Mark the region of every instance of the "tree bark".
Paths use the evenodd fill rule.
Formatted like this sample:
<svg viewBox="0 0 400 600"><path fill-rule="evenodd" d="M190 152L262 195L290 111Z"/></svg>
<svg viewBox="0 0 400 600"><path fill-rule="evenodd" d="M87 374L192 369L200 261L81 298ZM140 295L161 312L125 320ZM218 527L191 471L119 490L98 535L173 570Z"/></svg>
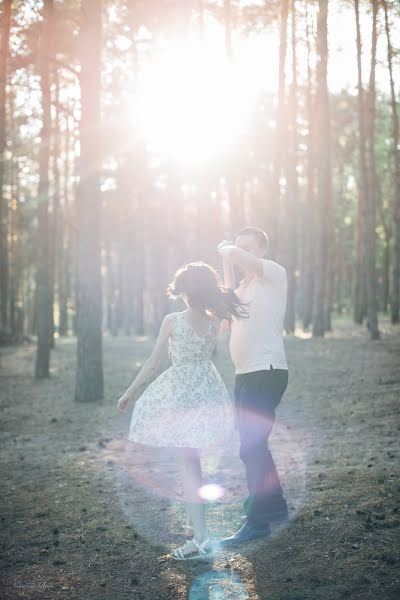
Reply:
<svg viewBox="0 0 400 600"><path fill-rule="evenodd" d="M329 102L327 79L328 53L328 0L319 0L319 10L317 24L317 67L316 78L317 82L316 107L317 130L316 134L317 150L317 162L318 193L316 200L316 213L315 276L314 299L313 336L318 337L323 336L325 332L325 303L327 258L328 254L327 241L328 226L327 221L332 194L330 144L330 125Z"/></svg>
<svg viewBox="0 0 400 600"><path fill-rule="evenodd" d="M38 245L36 281L37 289L37 343L35 373L36 378L44 378L49 377L50 352L51 319L50 315L51 307L49 240L49 162L50 154L49 145L51 125L51 108L49 59L51 47L51 38L53 31L53 0L45 0L43 6L43 16L40 55L40 82L42 97L42 126L39 162L38 211Z"/></svg>
<svg viewBox="0 0 400 600"><path fill-rule="evenodd" d="M287 184L284 221L286 234L283 264L286 268L288 281L287 302L284 326L287 333L295 332L296 310L296 279L297 243L298 203L298 196L299 192L297 174L297 70L296 47L296 14L295 1L291 0L291 36L292 58L292 84L288 104L288 141L287 146L286 169Z"/></svg>
<svg viewBox="0 0 400 600"><path fill-rule="evenodd" d="M104 393L102 362L102 294L100 260L100 243L99 239L101 202L100 195L100 168L99 137L101 137L100 91L101 18L102 4L100 0L94 3L89 0L82 0L81 16L80 47L81 70L80 75L81 99L79 182L77 200L78 229L77 244L77 362L75 390L75 401L80 402L98 401Z"/></svg>
<svg viewBox="0 0 400 600"><path fill-rule="evenodd" d="M366 278L364 249L365 211L366 205L367 179L366 138L365 109L364 92L362 78L362 43L360 23L359 0L355 0L356 37L357 47L358 101L359 157L358 198L357 213L357 219L355 233L355 267L354 278L353 313L354 323L362 324L366 310Z"/></svg>
<svg viewBox="0 0 400 600"><path fill-rule="evenodd" d="M5 329L8 323L7 305L8 301L8 285L9 281L8 264L7 231L7 202L4 196L5 170L6 130L6 95L7 67L9 56L9 43L11 20L12 0L4 0L3 5L1 40L0 65L0 294L1 316L1 326Z"/></svg>
<svg viewBox="0 0 400 600"><path fill-rule="evenodd" d="M393 247L391 278L391 291L390 295L391 317L391 322L394 324L399 322L400 312L400 210L400 157L399 134L398 104L396 100L393 73L393 50L390 37L390 29L388 15L388 8L386 0L382 0L385 16L385 29L387 41L388 68L389 70L391 97L392 124L394 175L394 186L392 198L392 225Z"/></svg>
<svg viewBox="0 0 400 600"><path fill-rule="evenodd" d="M59 312L59 336L68 336L68 302L70 291L70 267L71 269L69 248L70 238L69 231L70 227L69 220L69 187L68 183L70 174L69 156L70 148L70 136L68 118L66 116L66 128L64 140L64 147L65 157L63 167L63 201L59 225L60 229L59 238L59 263L58 278Z"/></svg>
<svg viewBox="0 0 400 600"><path fill-rule="evenodd" d="M233 57L232 52L232 11L231 0L224 0L224 21L225 43L225 50L227 59L230 63Z"/></svg>
<svg viewBox="0 0 400 600"><path fill-rule="evenodd" d="M272 259L276 257L279 244L278 232L280 197L280 180L282 169L282 132L285 128L285 70L287 46L287 25L289 8L289 4L288 0L282 0L281 4L279 33L280 37L279 48L278 100L276 123L273 138L274 152L268 196L269 216L269 227L267 232L269 239L269 254Z"/></svg>
<svg viewBox="0 0 400 600"><path fill-rule="evenodd" d="M58 306L60 306L60 291L57 285L58 276L60 267L60 242L62 242L62 231L60 227L60 172L59 165L60 147L59 124L59 81L57 67L53 68L54 96L54 101L53 103L55 114L52 128L53 132L53 145L52 149L53 161L52 167L53 173L52 208L50 254L50 281L51 309L50 314L51 322L50 345L54 349L55 341L54 337L55 329L54 314L56 291L57 293Z"/></svg>
<svg viewBox="0 0 400 600"><path fill-rule="evenodd" d="M312 81L311 60L310 22L309 19L308 8L306 8L307 64L307 84L306 105L308 125L307 164L307 187L306 206L305 213L302 219L303 256L302 273L302 311L303 325L304 329L308 329L312 321L314 286L314 270L315 254L314 250L315 236L315 171L314 138L315 131L314 120L314 102Z"/></svg>
<svg viewBox="0 0 400 600"><path fill-rule="evenodd" d="M314 137L315 133L314 116L314 101L312 85L311 56L311 49L309 25L308 11L306 7L307 31L307 82L306 105L308 124L307 165L307 189L305 217L302 224L303 230L303 260L302 279L303 283L302 288L302 309L303 327L307 330L312 322L313 306L314 274L315 266L314 268L315 256L314 248L315 238L315 162Z"/></svg>
<svg viewBox="0 0 400 600"><path fill-rule="evenodd" d="M365 257L366 277L367 299L367 326L369 330L371 339L375 340L380 338L380 333L378 327L377 298L376 263L376 226L377 184L375 146L375 125L376 99L375 78L376 64L377 28L378 0L372 0L372 32L371 55L371 64L367 102L367 127L366 131L367 151L367 186L365 220Z"/></svg>

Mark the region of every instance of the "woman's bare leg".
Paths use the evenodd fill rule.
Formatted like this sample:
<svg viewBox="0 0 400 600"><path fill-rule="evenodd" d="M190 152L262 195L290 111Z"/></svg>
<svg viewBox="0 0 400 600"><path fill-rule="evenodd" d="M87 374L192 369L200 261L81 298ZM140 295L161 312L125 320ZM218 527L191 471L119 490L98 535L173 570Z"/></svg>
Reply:
<svg viewBox="0 0 400 600"><path fill-rule="evenodd" d="M189 538L193 537L193 525L191 515L188 506L189 505L185 502L186 521L185 522L185 537Z"/></svg>
<svg viewBox="0 0 400 600"><path fill-rule="evenodd" d="M177 454L181 469L183 484L184 494L186 502L186 510L192 524L194 532L194 538L198 543L202 543L207 538L207 532L205 520L205 508L204 501L199 494L199 490L202 485L202 475L199 451L195 449L187 448L183 448L178 450Z"/></svg>

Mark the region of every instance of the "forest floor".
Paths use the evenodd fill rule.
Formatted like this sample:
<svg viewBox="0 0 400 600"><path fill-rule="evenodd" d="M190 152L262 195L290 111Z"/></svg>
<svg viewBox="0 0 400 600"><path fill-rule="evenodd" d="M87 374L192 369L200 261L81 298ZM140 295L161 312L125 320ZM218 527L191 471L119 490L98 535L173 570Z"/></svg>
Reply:
<svg viewBox="0 0 400 600"><path fill-rule="evenodd" d="M290 522L267 539L252 542L218 555L213 562L174 562L167 553L182 542L182 507L179 477L170 451L140 448L127 440L132 405L124 416L117 411L117 401L152 348L152 339L104 336L105 399L100 403L74 404L75 339L57 340L51 359L51 378L36 382L33 376L35 345L0 348L0 365L2 490L1 527L1 598L42 600L64 598L71 600L317 600L366 599L394 600L400 598L400 481L399 477L400 381L400 330L381 317L382 340L370 341L364 327L356 327L344 319L334 319L334 332L315 340L300 331L284 339L289 367L289 386L278 409L271 444L291 512ZM242 501L247 493L237 443L222 455L204 455L204 465L208 480L223 486L226 495L206 508L210 528L216 536L230 534L241 524ZM232 392L234 374L224 339L220 340L214 361Z"/></svg>

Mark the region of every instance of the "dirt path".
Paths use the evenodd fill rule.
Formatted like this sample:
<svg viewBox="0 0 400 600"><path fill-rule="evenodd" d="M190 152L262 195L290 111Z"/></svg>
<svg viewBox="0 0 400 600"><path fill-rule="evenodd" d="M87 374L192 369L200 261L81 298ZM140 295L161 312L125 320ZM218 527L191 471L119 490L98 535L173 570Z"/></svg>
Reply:
<svg viewBox="0 0 400 600"><path fill-rule="evenodd" d="M227 552L210 564L172 562L167 555L169 548L180 542L182 512L179 478L170 452L138 448L126 440L131 411L121 417L115 403L152 346L148 339L104 338L106 396L102 404L80 405L73 403L75 340L60 340L52 355L52 379L38 382L32 377L35 347L2 348L0 365L2 490L1 598L105 600L139 599L146 600L287 600L396 599L400 598L399 497L400 330L382 322L383 340L370 343L363 330L338 321L334 333L319 341L297 337L286 338L290 385L279 408L271 444L291 510L291 523L267 541L253 542L234 552ZM241 503L245 495L244 476L236 442L223 456L208 455L203 459L209 480L223 487L225 496L208 508L210 527L217 536L233 532L240 523ZM231 390L234 374L222 340L215 361Z"/></svg>

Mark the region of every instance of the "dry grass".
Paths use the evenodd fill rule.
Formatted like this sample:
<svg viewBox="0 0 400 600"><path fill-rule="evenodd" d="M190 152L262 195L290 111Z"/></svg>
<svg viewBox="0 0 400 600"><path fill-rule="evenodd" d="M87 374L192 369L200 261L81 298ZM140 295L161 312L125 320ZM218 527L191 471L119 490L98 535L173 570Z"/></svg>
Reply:
<svg viewBox="0 0 400 600"><path fill-rule="evenodd" d="M126 440L131 410L122 418L116 409L116 402L153 343L147 339L104 338L106 396L101 404L77 405L73 403L75 340L60 340L52 356L52 379L36 382L33 377L34 346L1 348L0 388L2 425L1 452L3 465L2 548L2 599L38 599L121 600L125 598L148 600L317 600L366 599L396 600L400 597L399 514L400 506L399 453L400 331L383 321L383 340L370 342L363 331L342 319L335 324L335 332L320 340L309 339L301 332L285 340L290 372L289 387L280 406L271 444L293 515L287 528L276 531L271 539L248 544L233 552L225 552L213 563L175 563L166 556L170 547L180 543L182 511L179 480L171 452L137 448ZM210 481L219 481L226 489L224 500L209 507L207 517L216 536L230 533L240 524L241 504L246 491L237 443L222 456L206 456L204 462ZM234 372L222 341L215 360L231 390Z"/></svg>

